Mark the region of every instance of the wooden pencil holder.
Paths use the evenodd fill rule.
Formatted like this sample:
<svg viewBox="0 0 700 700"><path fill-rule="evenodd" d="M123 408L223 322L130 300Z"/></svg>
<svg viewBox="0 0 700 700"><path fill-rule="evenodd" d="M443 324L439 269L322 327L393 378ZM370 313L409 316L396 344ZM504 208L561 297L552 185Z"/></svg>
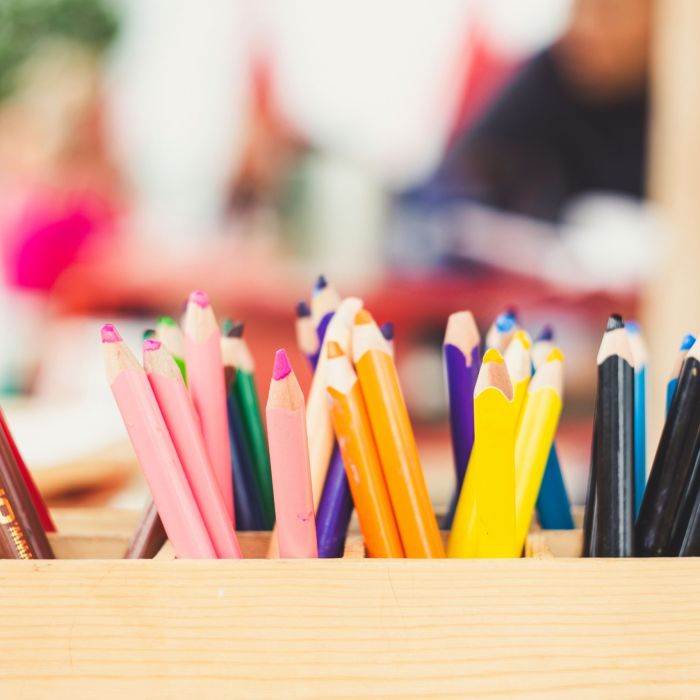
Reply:
<svg viewBox="0 0 700 700"><path fill-rule="evenodd" d="M352 544L343 560L263 560L250 558L240 561L120 560L136 518L130 517L125 527L113 513L108 525L97 511L101 526L61 527L67 533L51 537L57 556L71 559L0 562L3 633L0 637L0 697L141 698L318 698L617 697L697 697L700 682L700 560L639 559L613 560L575 558L581 547L581 531L533 533L528 542L529 560L374 560L358 558ZM252 532L240 537L248 557L265 552L267 536Z"/></svg>

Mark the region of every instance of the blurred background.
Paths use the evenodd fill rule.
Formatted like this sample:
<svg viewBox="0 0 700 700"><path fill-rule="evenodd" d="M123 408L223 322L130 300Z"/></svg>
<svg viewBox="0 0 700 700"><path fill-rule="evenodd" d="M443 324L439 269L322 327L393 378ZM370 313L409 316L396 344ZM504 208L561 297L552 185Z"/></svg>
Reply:
<svg viewBox="0 0 700 700"><path fill-rule="evenodd" d="M433 499L443 508L453 488L440 348L448 313L468 307L485 331L497 313L512 305L533 335L549 322L567 358L566 402L557 444L572 500L583 501L589 460L596 350L610 311L641 320L651 345L654 382L664 383L678 341L697 319L684 299L695 293L694 183L698 89L689 72L700 3L641 0L374 0L146 0L0 0L0 322L0 397L17 441L50 504L111 504L140 508L146 492L105 379L97 332L100 322L116 321L133 347L161 313L178 316L189 290L206 288L220 317L242 318L257 364L258 389L265 397L274 348L293 348L298 373L308 385L309 374L294 341L294 308L321 272L344 294L361 295L378 320L395 322L397 357ZM652 392L651 404L662 405L661 394Z"/></svg>

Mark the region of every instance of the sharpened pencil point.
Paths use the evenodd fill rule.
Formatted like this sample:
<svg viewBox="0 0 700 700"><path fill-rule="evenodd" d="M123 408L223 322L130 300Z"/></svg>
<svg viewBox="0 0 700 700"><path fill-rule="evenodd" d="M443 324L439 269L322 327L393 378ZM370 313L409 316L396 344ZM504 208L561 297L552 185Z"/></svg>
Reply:
<svg viewBox="0 0 700 700"><path fill-rule="evenodd" d="M278 381L288 376L292 370L286 351L283 348L276 351L273 368L273 379Z"/></svg>
<svg viewBox="0 0 700 700"><path fill-rule="evenodd" d="M167 326L174 327L178 325L174 318L170 316L164 315L159 318L157 322L160 326L160 324Z"/></svg>
<svg viewBox="0 0 700 700"><path fill-rule="evenodd" d="M517 324L518 319L518 315L517 308L513 306L508 306L505 311L504 314L512 318L514 322L516 322Z"/></svg>
<svg viewBox="0 0 700 700"><path fill-rule="evenodd" d="M244 322L240 320L233 320L226 332L226 337L237 338L241 338L244 332L245 326Z"/></svg>
<svg viewBox="0 0 700 700"><path fill-rule="evenodd" d="M626 327L621 315L617 314L612 314L608 319L606 328L606 332L615 330Z"/></svg>
<svg viewBox="0 0 700 700"><path fill-rule="evenodd" d="M515 327L516 323L516 319L511 315L507 313L501 313L497 318L495 322L496 329L502 333L509 332Z"/></svg>
<svg viewBox="0 0 700 700"><path fill-rule="evenodd" d="M518 330L513 337L513 341L519 342L525 349L529 349L532 343L530 338L527 332L523 330Z"/></svg>
<svg viewBox="0 0 700 700"><path fill-rule="evenodd" d="M501 354L496 349L492 348L485 353L483 360L483 364L494 363L503 364L504 360Z"/></svg>
<svg viewBox="0 0 700 700"><path fill-rule="evenodd" d="M197 305L204 309L208 308L210 304L208 295L204 291L200 290L194 290L190 295L188 301Z"/></svg>
<svg viewBox="0 0 700 700"><path fill-rule="evenodd" d="M564 362L564 355L559 348L553 348L546 357L545 362L550 362L555 361Z"/></svg>
<svg viewBox="0 0 700 700"><path fill-rule="evenodd" d="M297 318L306 318L311 316L311 310L308 304L305 300L301 300L297 302L296 309L296 314Z"/></svg>
<svg viewBox="0 0 700 700"><path fill-rule="evenodd" d="M679 350L689 350L695 342L696 338L693 334L686 334L683 338Z"/></svg>
<svg viewBox="0 0 700 700"><path fill-rule="evenodd" d="M122 338L116 328L113 324L104 324L101 328L100 332L101 338L102 343L108 343L121 342Z"/></svg>
<svg viewBox="0 0 700 700"><path fill-rule="evenodd" d="M327 355L328 359L332 359L343 356L343 350L337 342L333 341L329 341L327 348Z"/></svg>
<svg viewBox="0 0 700 700"><path fill-rule="evenodd" d="M548 324L545 324L540 331L540 333L535 337L535 342L545 341L549 341L553 340L554 336L554 332L552 326Z"/></svg>
<svg viewBox="0 0 700 700"><path fill-rule="evenodd" d="M314 295L319 292L329 285L328 284L327 280L323 274L320 274L315 284L313 290Z"/></svg>
<svg viewBox="0 0 700 700"><path fill-rule="evenodd" d="M144 340L148 340L154 338L155 338L156 333L154 329L145 329L143 333L142 339Z"/></svg>
<svg viewBox="0 0 700 700"><path fill-rule="evenodd" d="M390 341L394 339L395 328L393 322L390 321L383 324L380 328L380 330L384 338L388 341Z"/></svg>
<svg viewBox="0 0 700 700"><path fill-rule="evenodd" d="M360 309L356 314L354 318L354 325L365 325L370 324L374 322L372 315L365 309Z"/></svg>
<svg viewBox="0 0 700 700"><path fill-rule="evenodd" d="M159 350L162 345L160 341L153 339L146 339L143 344L143 350L144 352L148 351L152 351Z"/></svg>

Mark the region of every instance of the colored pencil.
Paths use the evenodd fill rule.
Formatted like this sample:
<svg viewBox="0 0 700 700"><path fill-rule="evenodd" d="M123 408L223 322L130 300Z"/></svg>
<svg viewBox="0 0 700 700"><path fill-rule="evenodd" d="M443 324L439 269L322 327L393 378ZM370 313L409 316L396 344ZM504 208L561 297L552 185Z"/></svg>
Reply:
<svg viewBox="0 0 700 700"><path fill-rule="evenodd" d="M575 526L572 514L570 501L563 478L555 442L553 442L549 453L536 504L539 523L543 529L566 530L573 530ZM541 330L533 343L531 351L533 367L533 373L541 366L554 348L554 331L550 325L545 325Z"/></svg>
<svg viewBox="0 0 700 700"><path fill-rule="evenodd" d="M124 559L152 559L160 550L167 540L166 534L153 499L150 498L142 513L140 520L129 542Z"/></svg>
<svg viewBox="0 0 700 700"><path fill-rule="evenodd" d="M113 325L107 324L100 330L108 380L134 449L149 486L164 527L177 556L181 558L216 558L214 548L155 397L144 371Z"/></svg>
<svg viewBox="0 0 700 700"><path fill-rule="evenodd" d="M244 453L242 457L244 463L250 462L251 469L257 495L255 499L259 504L263 523L263 529L269 530L274 526L275 512L268 444L262 417L255 377L255 366L252 354L244 337L244 323L236 322L229 330L223 344L227 347L226 364L235 370L235 376L229 385L235 397L235 411L231 402L232 396L228 394L230 412L234 413L234 422L241 422L241 443L240 450Z"/></svg>
<svg viewBox="0 0 700 700"><path fill-rule="evenodd" d="M271 464L277 522L277 532L279 556L283 558L314 558L318 556L314 508L305 417L304 397L292 369L285 351L281 349L276 353L266 411L269 436Z"/></svg>
<svg viewBox="0 0 700 700"><path fill-rule="evenodd" d="M365 311L358 311L355 317L352 341L352 350L354 362L378 449L394 512L405 552L408 557L444 557L444 550L426 486L409 417L402 394L394 361L387 344L371 315Z"/></svg>
<svg viewBox="0 0 700 700"><path fill-rule="evenodd" d="M319 558L337 558L343 555L345 541L354 506L341 454L336 443L334 443L323 486L321 495L316 508L316 524ZM328 283L325 277L320 275L314 287L311 300L311 315L320 349L324 341L327 331L341 300L334 288ZM311 357L312 368L316 368L320 359L317 353Z"/></svg>
<svg viewBox="0 0 700 700"><path fill-rule="evenodd" d="M504 353L518 328L517 317L512 311L508 311L499 314L487 332L485 339L485 344L487 349L495 348L502 354Z"/></svg>
<svg viewBox="0 0 700 700"><path fill-rule="evenodd" d="M598 381L594 427L593 450L589 480L593 485L589 492L593 498L585 506L593 509L589 550L583 554L600 557L628 557L633 555L634 547L634 365L627 332L622 317L614 314L609 318L598 355Z"/></svg>
<svg viewBox="0 0 700 700"><path fill-rule="evenodd" d="M0 408L0 430L8 444L17 466L36 511L43 529L47 532L56 532L56 527L51 516L48 508L29 470L24 461L3 413Z"/></svg>
<svg viewBox="0 0 700 700"><path fill-rule="evenodd" d="M626 324L634 368L634 487L635 518L638 514L646 483L646 380L647 352L638 323L629 320Z"/></svg>
<svg viewBox="0 0 700 700"><path fill-rule="evenodd" d="M3 430L0 434L0 557L7 559L53 559L54 555L27 486L24 480L7 432Z"/></svg>
<svg viewBox="0 0 700 700"><path fill-rule="evenodd" d="M385 339L393 355L394 353L394 347L395 327L393 322L388 321L380 325L380 331Z"/></svg>
<svg viewBox="0 0 700 700"><path fill-rule="evenodd" d="M227 410L231 451L231 464L237 529L243 531L259 531L270 530L274 522L274 504L271 502L272 510L267 519L262 496L255 474L256 469L251 444L251 437L247 433L242 408L237 396L236 385L239 380L244 381L240 365L252 363L247 346L242 344L241 337L243 324L239 322L235 324L225 324L229 333L221 338L221 347L227 399ZM266 463L268 467L268 480L272 491L267 442L263 432Z"/></svg>
<svg viewBox="0 0 700 700"><path fill-rule="evenodd" d="M529 335L523 330L519 330L514 333L504 355L504 359L513 387L513 396L514 410L517 422L521 414L532 372L532 365L530 349L532 344Z"/></svg>
<svg viewBox="0 0 700 700"><path fill-rule="evenodd" d="M339 558L343 556L347 533L354 508L353 500L344 465L343 457L336 442L333 449L320 501L316 513L316 524L319 558Z"/></svg>
<svg viewBox="0 0 700 700"><path fill-rule="evenodd" d="M349 359L337 343L331 341L328 345L327 388L331 403L331 419L346 468L346 472L364 540L368 557L399 558L404 557L404 552L366 408L356 373Z"/></svg>
<svg viewBox="0 0 700 700"><path fill-rule="evenodd" d="M516 511L516 551L522 551L530 525L562 408L563 382L563 356L558 349L553 349L535 373L529 385L517 432L515 447Z"/></svg>
<svg viewBox="0 0 700 700"><path fill-rule="evenodd" d="M317 280L312 291L311 304L311 318L317 334L319 345L322 344L329 324L341 301L341 299L334 287L328 283L324 276L320 275Z"/></svg>
<svg viewBox="0 0 700 700"><path fill-rule="evenodd" d="M475 387L474 401L475 438L469 465L457 507L453 526L448 541L448 557L515 557L520 554L516 544L515 490L515 435L517 418L513 398L513 388L503 358L497 350L491 349L485 354Z"/></svg>
<svg viewBox="0 0 700 700"><path fill-rule="evenodd" d="M302 300L297 303L295 328L297 344L298 348L306 358L312 368L314 368L317 362L320 343L311 316L311 311L307 303Z"/></svg>
<svg viewBox="0 0 700 700"><path fill-rule="evenodd" d="M230 515L211 466L193 405L179 369L171 355L158 340L145 340L143 346L143 363L145 371L200 513L218 558L241 558L241 552Z"/></svg>
<svg viewBox="0 0 700 700"><path fill-rule="evenodd" d="M451 529L457 502L463 483L474 440L474 388L478 374L481 360L480 339L478 328L470 311L462 311L451 314L448 319L443 345L443 356L449 408L451 440L456 481L455 491L443 526L447 531Z"/></svg>
<svg viewBox="0 0 700 700"><path fill-rule="evenodd" d="M678 385L659 441L635 527L636 552L638 556L666 556L669 551L673 524L696 456L695 446L700 436L700 344L696 341L688 351L679 376Z"/></svg>
<svg viewBox="0 0 700 700"><path fill-rule="evenodd" d="M533 370L545 362L551 351L556 347L554 343L554 330L550 324L545 324L540 331L535 337L531 347L531 354Z"/></svg>
<svg viewBox="0 0 700 700"><path fill-rule="evenodd" d="M666 414L668 415L669 410L678 385L679 377L682 367L684 361L688 351L695 341L695 336L691 334L686 334L683 338L679 347L679 350L674 361L673 367L668 380L666 396Z"/></svg>
<svg viewBox="0 0 700 700"><path fill-rule="evenodd" d="M157 322L155 334L156 339L160 340L173 357L182 374L183 379L187 384L187 374L185 361L184 357L185 353L185 348L184 337L181 328L173 318L169 316L161 316Z"/></svg>
<svg viewBox="0 0 700 700"><path fill-rule="evenodd" d="M235 526L235 520L226 398L220 343L220 333L213 310L205 292L197 290L191 294L188 301L183 326L188 382L195 408L200 420L204 441L211 466L229 513Z"/></svg>

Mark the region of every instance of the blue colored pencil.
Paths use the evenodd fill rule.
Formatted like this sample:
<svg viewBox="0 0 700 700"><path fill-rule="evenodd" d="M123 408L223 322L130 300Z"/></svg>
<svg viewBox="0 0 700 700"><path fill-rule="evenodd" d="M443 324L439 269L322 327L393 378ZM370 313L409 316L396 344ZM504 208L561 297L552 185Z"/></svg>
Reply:
<svg viewBox="0 0 700 700"><path fill-rule="evenodd" d="M627 321L625 325L628 333L634 368L634 481L635 519L639 511L646 484L646 378L647 354L639 326L635 321Z"/></svg>
<svg viewBox="0 0 700 700"><path fill-rule="evenodd" d="M569 530L574 528L570 500L564 482L555 443L553 442L547 461L536 505L540 525L544 529L554 529ZM534 340L532 348L533 372L545 359L553 347L553 329L547 324Z"/></svg>

